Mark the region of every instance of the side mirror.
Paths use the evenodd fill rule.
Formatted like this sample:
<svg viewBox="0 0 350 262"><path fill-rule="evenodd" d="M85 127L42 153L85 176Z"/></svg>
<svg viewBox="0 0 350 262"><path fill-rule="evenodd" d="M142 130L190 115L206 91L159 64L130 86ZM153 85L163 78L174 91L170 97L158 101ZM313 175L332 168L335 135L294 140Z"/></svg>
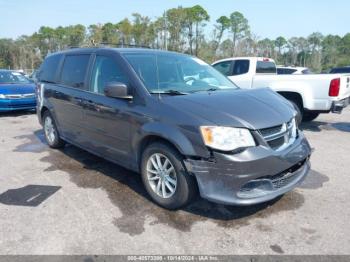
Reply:
<svg viewBox="0 0 350 262"><path fill-rule="evenodd" d="M104 90L104 94L108 97L126 99L132 99L132 96L128 94L128 91L129 89L127 85L123 83L119 82L108 82L105 87Z"/></svg>

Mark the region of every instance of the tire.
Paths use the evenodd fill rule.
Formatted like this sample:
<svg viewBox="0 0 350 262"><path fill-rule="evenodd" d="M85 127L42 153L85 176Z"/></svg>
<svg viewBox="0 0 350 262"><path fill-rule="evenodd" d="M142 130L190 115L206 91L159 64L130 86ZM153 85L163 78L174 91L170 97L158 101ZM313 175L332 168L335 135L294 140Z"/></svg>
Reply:
<svg viewBox="0 0 350 262"><path fill-rule="evenodd" d="M58 130L55 122L52 116L49 111L45 111L43 115L42 122L43 124L44 134L46 141L51 148L62 148L65 144L65 142L60 138Z"/></svg>
<svg viewBox="0 0 350 262"><path fill-rule="evenodd" d="M296 111L297 111L296 120L297 124L300 125L303 119L303 109L300 103L296 101L292 100L289 100L289 101L293 106Z"/></svg>
<svg viewBox="0 0 350 262"><path fill-rule="evenodd" d="M190 203L197 194L197 188L195 178L189 174L187 172L184 167L182 155L172 147L164 143L156 142L148 146L143 152L141 162L141 172L142 180L146 190L154 202L163 207L171 210L183 207ZM159 157L163 171L156 172L156 166L159 166L157 160L157 155ZM164 169L173 170L169 172L165 172ZM170 191L169 187L173 187L173 192ZM157 164L155 166L151 159ZM164 165L167 160L170 162Z"/></svg>
<svg viewBox="0 0 350 262"><path fill-rule="evenodd" d="M308 122L312 121L318 117L319 115L319 113L315 112L304 112L303 117L303 119L302 120L306 122Z"/></svg>

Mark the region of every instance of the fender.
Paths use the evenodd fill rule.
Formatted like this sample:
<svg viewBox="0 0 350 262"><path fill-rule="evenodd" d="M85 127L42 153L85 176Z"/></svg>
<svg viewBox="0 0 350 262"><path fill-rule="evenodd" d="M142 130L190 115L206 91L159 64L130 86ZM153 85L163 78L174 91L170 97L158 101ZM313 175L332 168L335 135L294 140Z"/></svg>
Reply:
<svg viewBox="0 0 350 262"><path fill-rule="evenodd" d="M133 154L135 157L136 163L138 163L140 150L141 150L142 142L148 137L155 136L165 140L172 144L182 155L187 156L209 157L210 153L203 144L202 148L200 145L195 146L195 142L191 142L190 140L178 127L164 123L156 122L149 122L141 126L139 131L135 132L135 136L131 138L131 143Z"/></svg>
<svg viewBox="0 0 350 262"><path fill-rule="evenodd" d="M306 99L312 97L312 95L309 88L308 89L308 84L302 81L297 81L293 82L287 81L283 81L279 82L271 82L270 87L270 88L276 92L286 92L299 94L301 96L304 108L309 108L309 104L310 99Z"/></svg>

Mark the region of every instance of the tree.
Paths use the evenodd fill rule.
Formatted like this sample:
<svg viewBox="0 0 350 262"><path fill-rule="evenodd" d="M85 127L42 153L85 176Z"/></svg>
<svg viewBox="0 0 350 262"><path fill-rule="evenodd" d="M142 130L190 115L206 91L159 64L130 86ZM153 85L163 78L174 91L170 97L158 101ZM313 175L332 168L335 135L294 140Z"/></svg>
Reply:
<svg viewBox="0 0 350 262"><path fill-rule="evenodd" d="M230 19L226 16L222 16L216 20L216 22L215 29L218 31L216 39L216 43L214 48L215 56L217 52L217 51L222 39L224 32L230 28Z"/></svg>
<svg viewBox="0 0 350 262"><path fill-rule="evenodd" d="M201 27L202 27L206 24L202 23L210 20L210 17L205 9L199 5L196 5L191 8L192 10L193 18L195 25L195 53L196 57L198 55L199 45L199 41L201 34Z"/></svg>
<svg viewBox="0 0 350 262"><path fill-rule="evenodd" d="M131 44L132 33L133 31L133 27L129 20L126 18L125 18L117 24L117 30L119 34L119 38L121 39L121 43L124 45L127 44Z"/></svg>
<svg viewBox="0 0 350 262"><path fill-rule="evenodd" d="M119 39L118 37L117 30L117 26L111 23L107 23L103 25L101 29L102 37L102 42L109 43L117 44Z"/></svg>
<svg viewBox="0 0 350 262"><path fill-rule="evenodd" d="M246 35L248 34L249 30L248 20L239 12L233 12L230 16L230 20L231 24L230 24L232 36L232 50L231 54L232 56L235 55L235 49L237 41L242 38Z"/></svg>
<svg viewBox="0 0 350 262"><path fill-rule="evenodd" d="M274 41L269 39L270 38L265 38L261 40L259 40L257 46L258 44L258 55L261 56L269 57L273 58L275 57L274 52L275 47L275 43Z"/></svg>
<svg viewBox="0 0 350 262"><path fill-rule="evenodd" d="M71 46L81 46L85 41L86 30L85 26L84 26L80 24L74 26L70 26L67 28L68 40L68 44Z"/></svg>
<svg viewBox="0 0 350 262"><path fill-rule="evenodd" d="M150 23L150 18L146 16L142 16L141 14L135 13L131 15L133 16L132 32L134 43L137 45L145 45L147 44L145 40L146 33L149 25Z"/></svg>
<svg viewBox="0 0 350 262"><path fill-rule="evenodd" d="M327 35L323 40L321 44L322 46L322 69L325 70L332 67L335 67L337 63L338 57L344 57L342 56L341 55L341 48L338 48L342 46L342 38L336 35Z"/></svg>
<svg viewBox="0 0 350 262"><path fill-rule="evenodd" d="M166 19L166 27L169 33L169 44L168 48L171 50L178 51L183 51L184 42L183 39L183 35L185 31L186 11L180 5L180 7L167 10L165 15Z"/></svg>
<svg viewBox="0 0 350 262"><path fill-rule="evenodd" d="M317 32L310 34L307 39L308 42L310 47L311 52L311 56L310 63L311 68L316 69L317 71L321 69L321 44L323 39L323 35L321 33Z"/></svg>
<svg viewBox="0 0 350 262"><path fill-rule="evenodd" d="M287 45L287 41L284 37L280 36L278 37L277 37L275 41L275 45L278 49L278 54L281 55L282 48L285 47L286 43Z"/></svg>
<svg viewBox="0 0 350 262"><path fill-rule="evenodd" d="M91 25L88 27L89 35L89 39L93 44L97 44L102 42L102 37L103 39L102 32L102 25L100 24L93 24L95 25Z"/></svg>
<svg viewBox="0 0 350 262"><path fill-rule="evenodd" d="M333 35L324 36L318 32L310 34L307 38L295 36L286 40L282 35L273 40L266 38L261 39L255 34L250 32L248 21L240 12L234 12L229 16L222 16L217 19L209 39L203 30L210 18L206 10L199 5L185 8L179 7L166 10L161 16L153 19L138 13L133 14L131 21L126 18L119 21L102 24L93 24L86 28L82 25L59 26L55 28L44 26L40 27L38 31L29 36L21 36L15 39L0 39L0 68L37 68L48 53L54 52L65 49L70 46L80 46L88 44L97 44L103 42L116 43L124 45L135 44L194 54L210 63L218 58L222 58L234 55L251 56L264 56L273 58L277 61L292 65L307 66L316 72L327 70L332 67L350 65L350 33L343 36Z"/></svg>
<svg viewBox="0 0 350 262"><path fill-rule="evenodd" d="M283 62L282 61L281 57L282 55L282 49L286 46L287 42L287 41L284 37L280 36L278 37L277 37L275 41L275 45L278 49L278 54L277 58L279 63Z"/></svg>

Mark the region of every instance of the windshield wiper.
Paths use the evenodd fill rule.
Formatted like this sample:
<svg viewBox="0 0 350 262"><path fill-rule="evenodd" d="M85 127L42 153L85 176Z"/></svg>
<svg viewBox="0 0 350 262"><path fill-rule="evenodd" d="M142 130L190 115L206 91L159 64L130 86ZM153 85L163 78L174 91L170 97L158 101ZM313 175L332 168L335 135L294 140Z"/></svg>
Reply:
<svg viewBox="0 0 350 262"><path fill-rule="evenodd" d="M192 93L201 92L210 92L220 90L220 88L208 88L210 89L205 89L192 91Z"/></svg>
<svg viewBox="0 0 350 262"><path fill-rule="evenodd" d="M220 89L218 88L210 88L206 90L204 91L216 91Z"/></svg>
<svg viewBox="0 0 350 262"><path fill-rule="evenodd" d="M177 91L179 90L166 90L164 91L152 91L151 94L160 94L175 95L187 95L188 93Z"/></svg>

